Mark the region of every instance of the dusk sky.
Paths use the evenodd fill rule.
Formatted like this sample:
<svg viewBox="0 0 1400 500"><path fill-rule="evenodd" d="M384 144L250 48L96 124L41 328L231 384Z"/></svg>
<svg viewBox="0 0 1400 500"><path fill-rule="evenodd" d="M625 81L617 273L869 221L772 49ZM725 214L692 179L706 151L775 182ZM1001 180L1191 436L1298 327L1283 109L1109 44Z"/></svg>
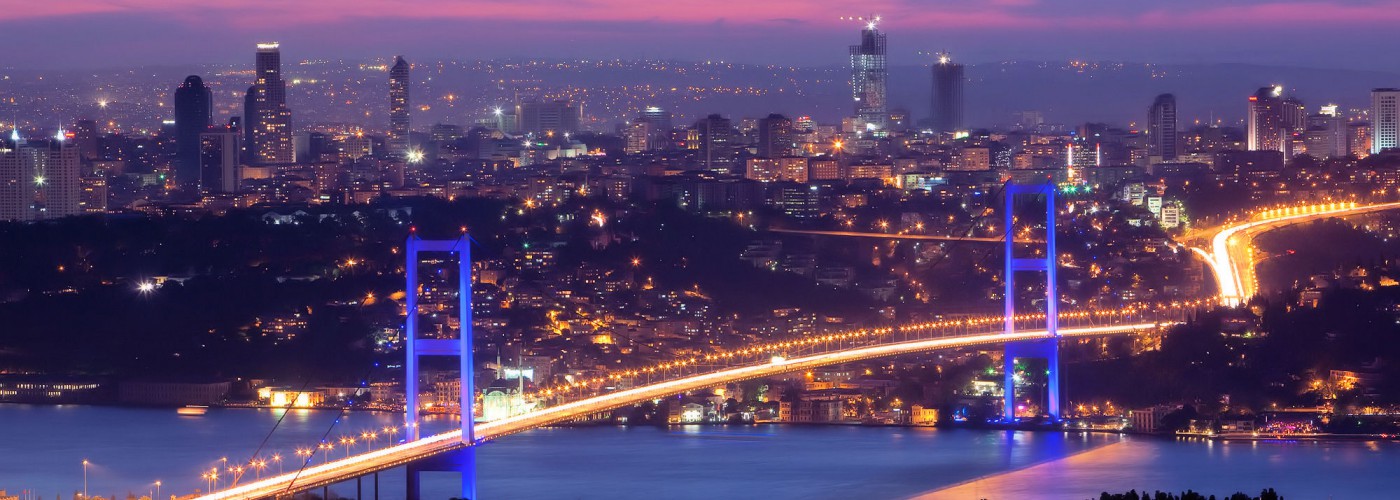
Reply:
<svg viewBox="0 0 1400 500"><path fill-rule="evenodd" d="M839 17L879 13L890 36L891 64L923 63L917 51L948 49L964 61L1093 59L1141 62L1235 62L1400 70L1400 57L1376 57L1400 53L1400 0L982 0L888 0L869 2L820 0L713 1L609 0L207 0L195 3L161 0L0 0L0 43L9 48L0 65L22 68L114 67L158 64L251 63L252 44L262 40L281 40L286 59L329 58L366 59L401 53L417 59L442 58L464 60L501 57L587 58L620 57L822 65L843 65L842 48L852 41L857 24Z"/></svg>

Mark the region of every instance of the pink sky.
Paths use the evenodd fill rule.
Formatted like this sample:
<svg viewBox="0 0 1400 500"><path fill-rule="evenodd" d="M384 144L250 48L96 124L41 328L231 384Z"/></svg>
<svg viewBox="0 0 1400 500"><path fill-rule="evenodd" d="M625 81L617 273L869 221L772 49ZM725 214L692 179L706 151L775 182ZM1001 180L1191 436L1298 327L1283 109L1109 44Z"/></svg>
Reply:
<svg viewBox="0 0 1400 500"><path fill-rule="evenodd" d="M349 57L372 48L416 52L435 47L469 48L480 57L513 56L604 56L641 57L781 59L810 64L806 51L848 44L856 24L839 18L875 13L884 16L882 27L911 52L931 48L950 48L984 58L1053 57L1058 47L1065 57L1102 57L1205 60L1217 55L1222 61L1285 56L1267 51L1304 51L1303 57L1326 62L1328 51L1343 53L1355 45L1398 48L1394 29L1400 24L1400 0L879 0L863 3L829 0L702 1L688 0L205 0L197 2L168 0L0 0L0 39L7 47L43 36L51 52L17 56L24 65L28 56L51 64L60 57L81 64L89 60L119 60L154 47L171 47L171 56L204 60L190 47L172 47L200 39L207 44L201 48L218 61L260 39L294 41L307 55Z"/></svg>

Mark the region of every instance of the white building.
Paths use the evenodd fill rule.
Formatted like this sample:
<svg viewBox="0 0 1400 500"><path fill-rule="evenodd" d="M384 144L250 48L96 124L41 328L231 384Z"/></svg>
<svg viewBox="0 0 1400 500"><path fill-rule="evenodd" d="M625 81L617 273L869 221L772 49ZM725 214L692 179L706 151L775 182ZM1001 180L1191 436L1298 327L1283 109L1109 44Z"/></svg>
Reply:
<svg viewBox="0 0 1400 500"><path fill-rule="evenodd" d="M1372 135L1371 153L1376 154L1386 149L1400 147L1400 88L1378 88L1372 90L1372 106L1371 113Z"/></svg>
<svg viewBox="0 0 1400 500"><path fill-rule="evenodd" d="M46 146L33 147L21 143L17 131L10 138L19 146L0 146L0 220L31 221L52 219L81 214L81 184L78 149L74 147L68 147L63 139L55 139Z"/></svg>

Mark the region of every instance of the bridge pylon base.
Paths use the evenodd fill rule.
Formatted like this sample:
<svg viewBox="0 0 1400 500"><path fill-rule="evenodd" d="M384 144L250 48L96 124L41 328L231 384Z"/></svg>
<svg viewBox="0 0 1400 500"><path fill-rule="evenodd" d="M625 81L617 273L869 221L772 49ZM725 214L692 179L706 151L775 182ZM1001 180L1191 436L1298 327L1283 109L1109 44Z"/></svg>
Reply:
<svg viewBox="0 0 1400 500"><path fill-rule="evenodd" d="M1004 347L1004 395L1003 422L1014 423L1016 406L1015 359L1037 358L1046 360L1048 368L1047 381L1046 414L1057 423L1061 418L1060 399L1059 338L1047 338L1040 340L1033 340L1007 343Z"/></svg>
<svg viewBox="0 0 1400 500"><path fill-rule="evenodd" d="M410 500L417 500L424 499L421 494L421 485L423 472L459 472L461 476L461 494L459 498L470 500L477 500L476 481L476 446L470 446L452 452L424 459L407 465L407 489L405 499Z"/></svg>

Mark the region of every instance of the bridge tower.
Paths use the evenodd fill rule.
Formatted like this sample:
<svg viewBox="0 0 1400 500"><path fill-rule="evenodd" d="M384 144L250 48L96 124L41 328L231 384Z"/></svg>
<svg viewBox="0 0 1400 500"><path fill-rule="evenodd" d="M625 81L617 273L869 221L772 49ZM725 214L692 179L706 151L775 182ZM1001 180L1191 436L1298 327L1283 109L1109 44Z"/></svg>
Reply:
<svg viewBox="0 0 1400 500"><path fill-rule="evenodd" d="M1055 231L1056 205L1055 201L1056 185L1048 183L1023 185L1008 182L1005 188L1004 228L1005 232L1005 267L1004 280L1005 334L1014 333L1016 326L1015 318L1016 272L1034 272L1043 273L1045 281L1046 338L1006 343L1004 351L1004 398L1003 421L1014 422L1016 405L1015 360L1019 358L1040 358L1046 360L1048 367L1048 390L1046 410L1052 420L1058 421L1061 416L1058 316L1058 297L1056 283L1057 257ZM1046 213L1046 231L1043 252L1045 258L1018 258L1015 253L1014 222L1014 207L1018 196L1043 196Z"/></svg>
<svg viewBox="0 0 1400 500"><path fill-rule="evenodd" d="M415 233L411 233L406 242L406 304L407 316L405 328L405 434L408 441L420 439L419 393L420 375L420 358L424 356L457 356L460 360L461 386L460 394L461 426L461 441L467 445L453 456L408 465L408 499L415 500L419 498L419 473L429 471L462 472L462 499L476 500L475 446L477 442L474 431L474 387L471 266L470 237L464 233L459 238L450 240L423 240ZM458 301L460 321L460 338L456 340L446 339L422 339L418 337L419 287L418 267L420 254L426 252L456 255L458 263Z"/></svg>

